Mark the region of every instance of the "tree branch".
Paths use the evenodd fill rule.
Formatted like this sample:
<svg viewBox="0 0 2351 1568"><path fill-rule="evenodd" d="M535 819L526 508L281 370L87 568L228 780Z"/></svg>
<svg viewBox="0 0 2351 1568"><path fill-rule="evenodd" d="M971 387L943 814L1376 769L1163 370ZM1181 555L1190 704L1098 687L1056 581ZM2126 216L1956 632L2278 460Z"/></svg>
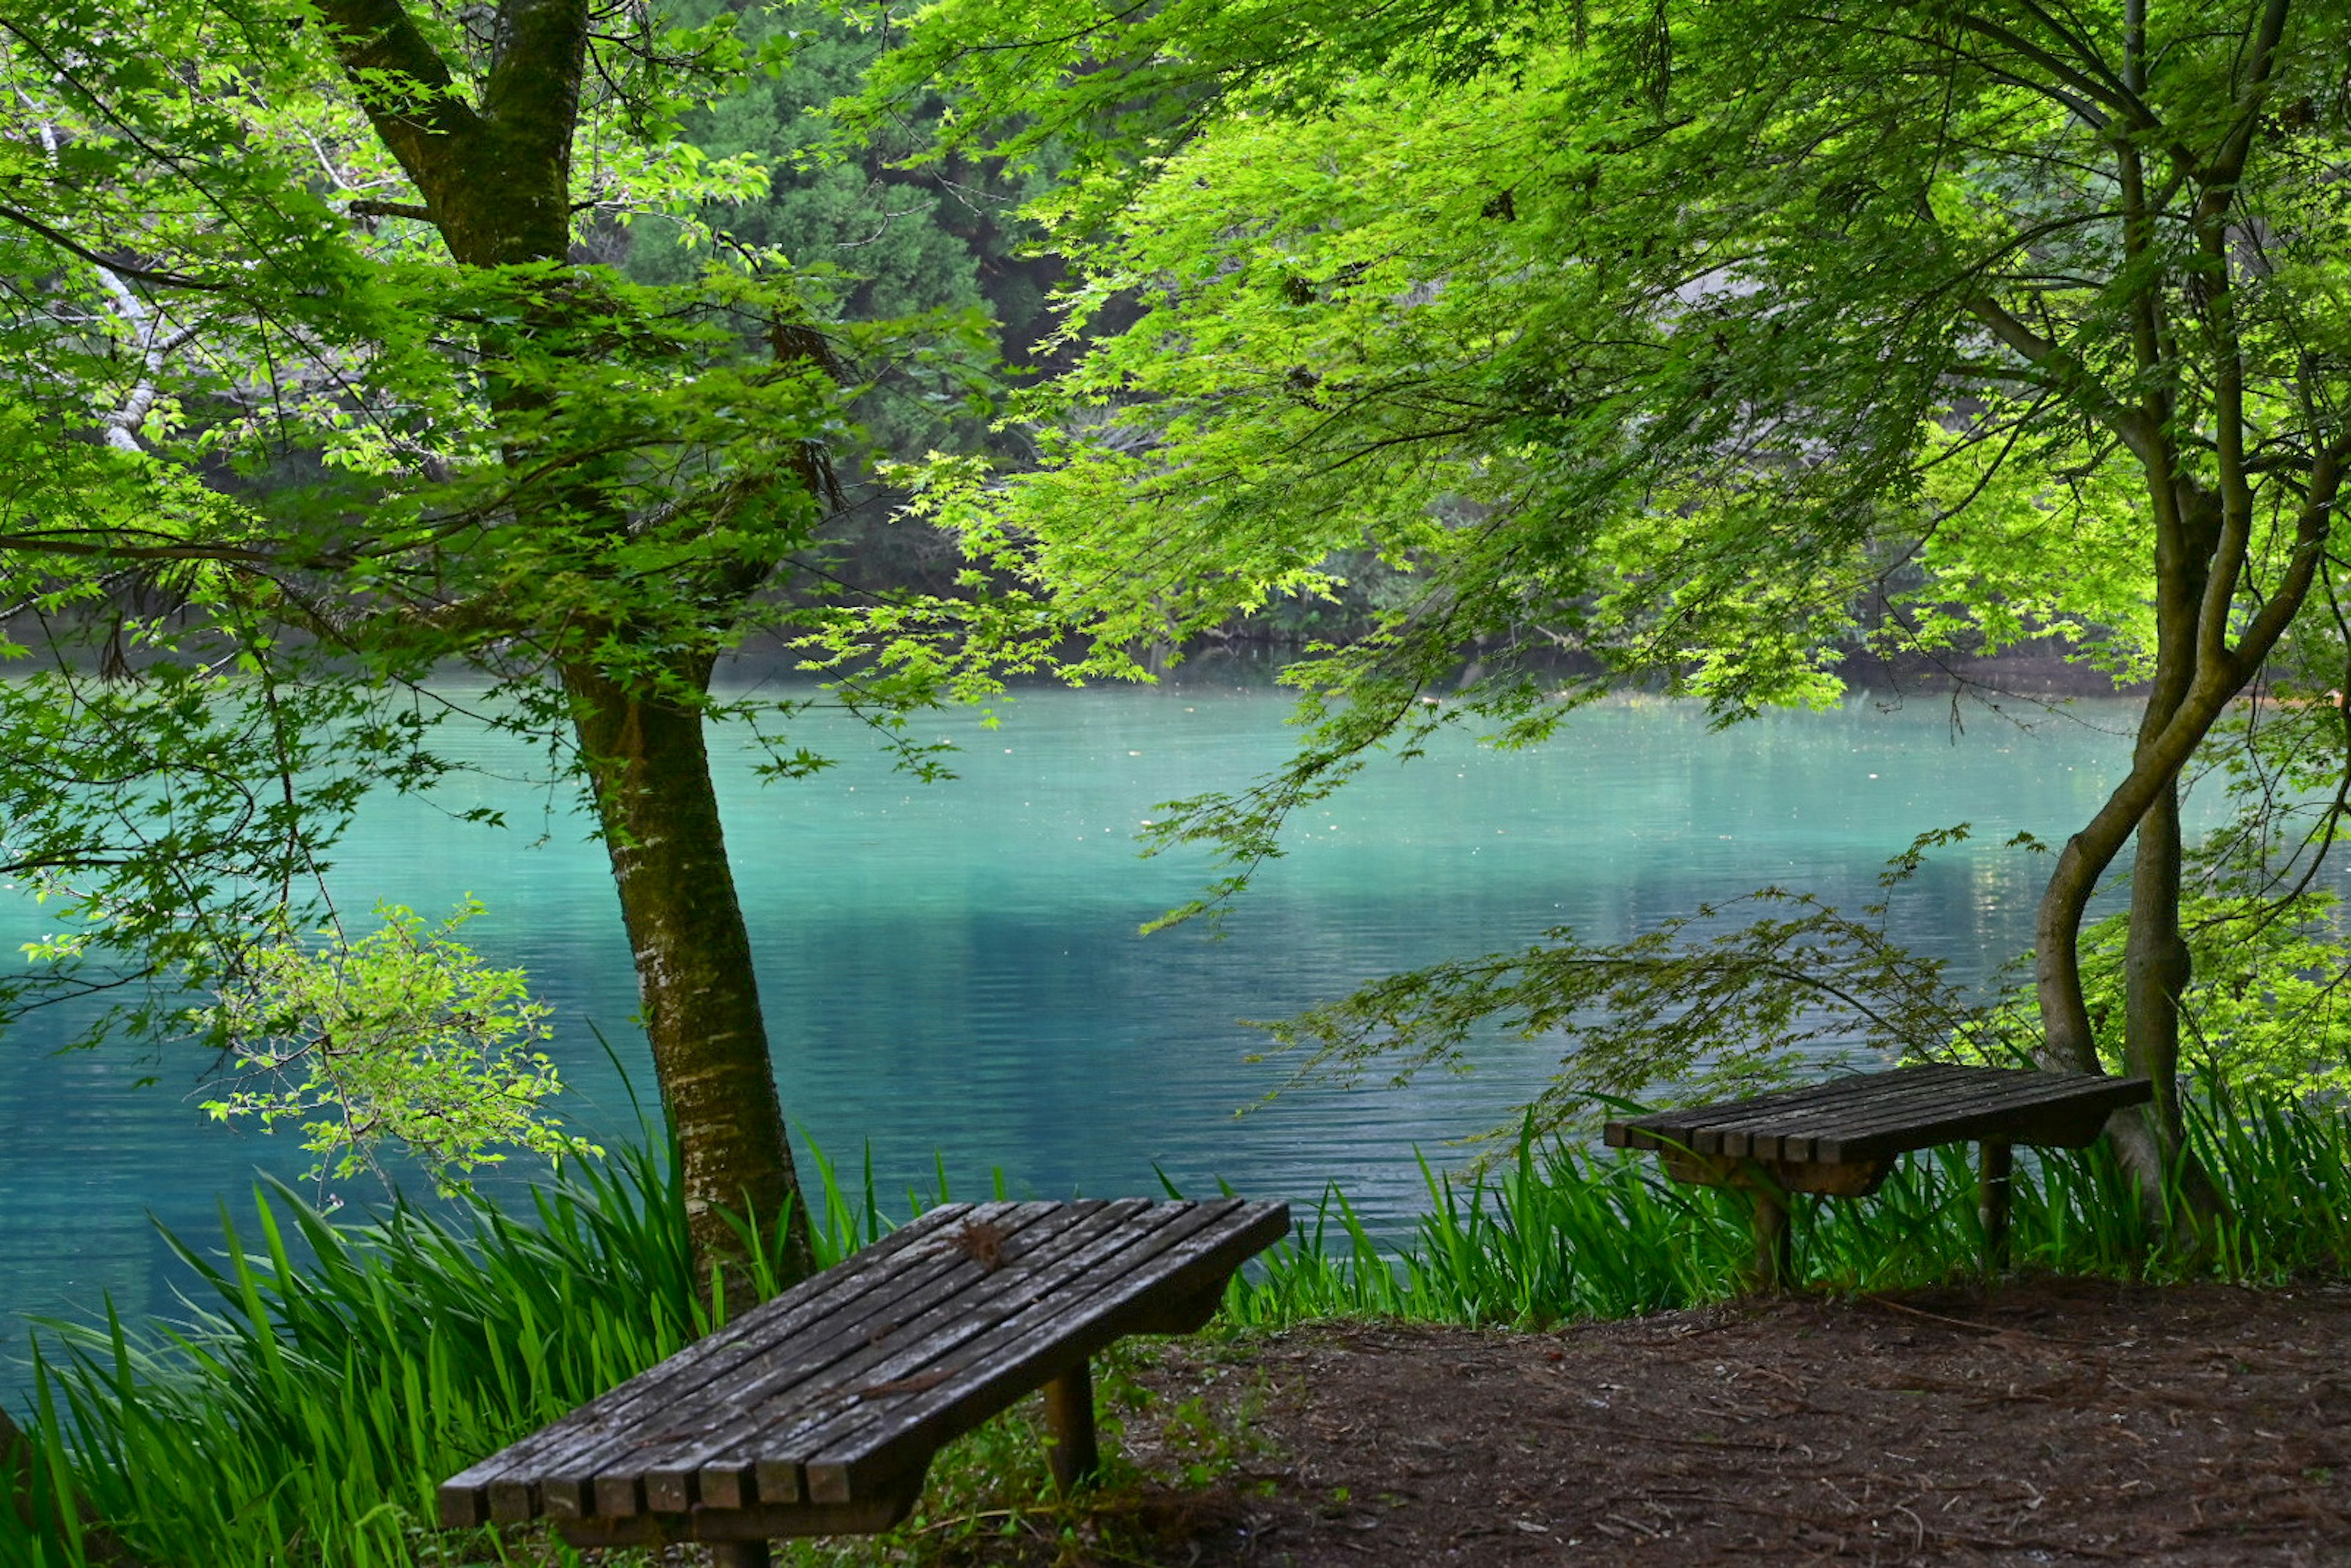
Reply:
<svg viewBox="0 0 2351 1568"><path fill-rule="evenodd" d="M1964 308L2001 340L2029 361L2060 376L2055 389L2081 401L2091 414L2114 432L2144 463L2159 457L2159 436L2147 427L2145 421L2114 398L2074 355L2032 330L1988 295L1979 295L1966 301Z"/></svg>
<svg viewBox="0 0 2351 1568"><path fill-rule="evenodd" d="M353 84L372 126L430 204L452 173L452 161L479 127L479 118L460 99L448 66L412 20L400 0L319 0L319 9L345 72Z"/></svg>
<svg viewBox="0 0 2351 1568"><path fill-rule="evenodd" d="M347 204L346 213L353 216L389 217L410 219L429 223L437 222L436 216L431 209L419 204L370 200L354 200Z"/></svg>
<svg viewBox="0 0 2351 1568"><path fill-rule="evenodd" d="M123 277L161 287L171 287L214 293L233 293L236 285L212 281L184 274L157 271L125 261L109 257L85 246L52 226L15 207L0 204L0 219L17 225L90 265Z"/></svg>

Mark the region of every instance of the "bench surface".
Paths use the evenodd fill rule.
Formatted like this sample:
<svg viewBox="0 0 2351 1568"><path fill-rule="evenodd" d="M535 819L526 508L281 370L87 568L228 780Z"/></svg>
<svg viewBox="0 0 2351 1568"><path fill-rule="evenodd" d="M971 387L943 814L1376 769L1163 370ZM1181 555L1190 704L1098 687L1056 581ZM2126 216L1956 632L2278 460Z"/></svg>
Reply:
<svg viewBox="0 0 2351 1568"><path fill-rule="evenodd" d="M1741 1100L1608 1123L1604 1134L1608 1145L1801 1164L1842 1165L1881 1161L1908 1151L1952 1142L1994 1140L2035 1145L2078 1147L2093 1143L2111 1112L2152 1098L2147 1079L1934 1064L1849 1077Z"/></svg>
<svg viewBox="0 0 2351 1568"><path fill-rule="evenodd" d="M1288 1233L1286 1205L1228 1199L1210 1202L1090 1201L945 1205L441 1485L438 1507L444 1528L549 1515L578 1542L747 1538L881 1528L912 1504L932 1454L944 1444L1130 1333L1188 1332L1207 1321L1239 1264Z"/></svg>

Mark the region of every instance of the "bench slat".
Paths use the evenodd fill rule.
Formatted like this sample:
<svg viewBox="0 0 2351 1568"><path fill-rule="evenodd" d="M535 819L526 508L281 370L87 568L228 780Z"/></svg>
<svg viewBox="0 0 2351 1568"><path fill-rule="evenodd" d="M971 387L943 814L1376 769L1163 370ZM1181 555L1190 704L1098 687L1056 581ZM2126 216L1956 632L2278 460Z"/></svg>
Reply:
<svg viewBox="0 0 2351 1568"><path fill-rule="evenodd" d="M1081 1311L1041 1303L1033 1322L1003 1325L987 1360L966 1378L920 1396L912 1406L892 1412L890 1422L839 1444L806 1467L811 1495L819 1499L855 1497L1011 1403L1038 1381L1091 1356L1130 1331L1130 1316L1149 1311L1155 1294L1182 1295L1221 1285L1248 1258L1288 1234L1289 1218L1285 1204L1239 1205L1224 1217L1242 1223L1212 1229L1206 1224L1155 1258L1145 1269L1101 1293Z"/></svg>
<svg viewBox="0 0 2351 1568"><path fill-rule="evenodd" d="M1980 1092L1980 1082L1957 1071L1931 1071L1920 1069L1904 1069L1882 1074L1859 1076L1844 1080L1840 1093L1809 1105L1790 1108L1749 1106L1734 1103L1697 1120L1694 1124L1708 1131L1750 1130L1780 1125L1822 1125L1855 1117L1874 1105L1928 1104L1947 1097Z"/></svg>
<svg viewBox="0 0 2351 1568"><path fill-rule="evenodd" d="M1049 1245L1052 1237L1084 1225L1111 1207L1097 1200L1063 1206L996 1204L971 1210L959 1224L928 1227L917 1245L901 1250L871 1285L829 1311L771 1323L757 1354L737 1361L720 1379L671 1391L658 1421L680 1441L721 1424L752 1390L822 1377L827 1368L848 1353L847 1339L887 1332L912 1301L939 1299L968 1287L981 1271L977 1262L947 1239L968 1224L986 1224L1025 1246ZM549 1511L614 1516L690 1507L697 1489L691 1478L649 1465L642 1419L564 1458L550 1481ZM758 1467L755 1460L751 1489L768 1503L797 1502L797 1471ZM731 1478L714 1478L722 1490L746 1483L739 1470Z"/></svg>
<svg viewBox="0 0 2351 1568"><path fill-rule="evenodd" d="M464 1526L549 1513L580 1541L753 1536L824 1527L874 1528L909 1505L935 1448L1128 1333L1180 1330L1199 1322L1241 1261L1288 1232L1287 1206L1223 1199L1199 1204L1143 1201L945 1206L444 1483L438 1499L444 1525Z"/></svg>
<svg viewBox="0 0 2351 1568"><path fill-rule="evenodd" d="M931 1227L918 1245L903 1249L872 1285L827 1313L776 1322L757 1353L738 1360L719 1378L670 1390L655 1414L599 1435L596 1441L549 1462L549 1478L566 1500L576 1498L580 1513L621 1516L661 1506L643 1495L652 1471L645 1427L674 1434L672 1447L725 1422L743 1402L759 1397L759 1392L824 1378L828 1369L851 1353L843 1336L884 1333L911 1301L928 1301L953 1295L979 1279L978 1263L944 1240L962 1226ZM1035 1246L1083 1225L1107 1207L1097 1202L1055 1208L1042 1205L998 1204L967 1216L964 1223L981 1221ZM786 1489L792 1471L771 1476L764 1500L775 1504L799 1500Z"/></svg>
<svg viewBox="0 0 2351 1568"><path fill-rule="evenodd" d="M903 1385L925 1379L937 1361L1019 1311L1040 1287L1063 1291L1098 1268L1124 1265L1132 1249L1187 1221L1202 1224L1201 1206L1126 1201L1107 1210L1102 1222L1064 1233L1038 1253L1010 1255L1002 1267L980 1280L983 1289L925 1303L906 1318L892 1344L867 1346L824 1369L822 1377L743 1390L727 1419L688 1443L644 1453L641 1463L668 1472L725 1473L752 1458L758 1466L758 1499L766 1501L769 1470L792 1471L804 1497L831 1501L805 1490L809 1480L799 1473L812 1448L802 1437L852 1404L884 1410L921 1391Z"/></svg>
<svg viewBox="0 0 2351 1568"><path fill-rule="evenodd" d="M965 1293L984 1283L988 1270L955 1239L966 1226L942 1228L920 1260L926 1273L916 1274L914 1259L901 1260L904 1272L872 1298L855 1316L828 1320L810 1333L776 1344L755 1364L742 1367L725 1387L700 1395L700 1448L708 1448L708 1436L742 1417L752 1406L778 1399L792 1389L848 1383L859 1375L846 1364L862 1350L891 1341L903 1343L914 1321L933 1303L953 1306L979 1299ZM641 1443L626 1451L645 1471L650 1509L682 1508L697 1501L724 1509L805 1502L797 1466L761 1455L726 1463L663 1460L647 1462ZM1144 1205L1141 1200L1089 1200L1062 1204L1031 1203L1009 1206L1001 1215L975 1216L997 1236L1004 1257L1049 1257L1064 1254L1084 1235L1121 1223Z"/></svg>
<svg viewBox="0 0 2351 1568"><path fill-rule="evenodd" d="M1947 1079L1895 1092L1855 1096L1840 1106L1806 1113L1784 1122L1766 1117L1743 1119L1734 1129L1708 1128L1718 1136L1719 1152L1808 1160L1836 1161L1838 1143L1865 1132L1934 1124L1961 1112L1997 1107L2015 1101L2013 1087L1997 1082Z"/></svg>
<svg viewBox="0 0 2351 1568"><path fill-rule="evenodd" d="M2002 1138L2012 1143L2085 1143L2112 1111L2147 1100L2151 1092L2143 1079L1928 1064L1846 1079L1823 1086L1643 1116L1607 1126L1610 1145L1645 1151L1681 1144L1694 1154L1824 1164L1852 1164L1971 1138Z"/></svg>
<svg viewBox="0 0 2351 1568"><path fill-rule="evenodd" d="M954 1264L949 1272L910 1293L883 1292L877 1309L850 1325L825 1324L825 1338L778 1346L777 1360L680 1414L678 1437L664 1445L637 1440L604 1460L624 1467L617 1473L662 1479L664 1495L642 1506L679 1511L700 1500L705 1473L722 1495L737 1486L745 1464L753 1468L753 1495L737 1503L802 1500L798 1456L772 1438L779 1413L827 1408L832 1399L876 1397L876 1385L900 1382L922 1371L920 1353L940 1326L1005 1315L1008 1299L1049 1270L1057 1275L1165 1224L1176 1216L1143 1200L1123 1200L1070 1216L1068 1205L1031 1204L1003 1228L1010 1233L1003 1265L990 1271L939 1232ZM631 1511L599 1502L598 1514Z"/></svg>
<svg viewBox="0 0 2351 1568"><path fill-rule="evenodd" d="M1990 1122L2013 1117L2027 1134L2099 1115L2147 1097L2144 1082L2099 1076L1931 1065L1850 1079L1801 1100L1781 1094L1647 1116L1609 1126L1609 1141L1619 1147L1651 1148L1679 1143L1697 1154L1826 1163L1848 1163L1969 1137Z"/></svg>
<svg viewBox="0 0 2351 1568"><path fill-rule="evenodd" d="M921 1356L898 1363L926 1385L891 1401L862 1401L818 1413L793 1427L788 1441L805 1462L826 1462L860 1448L861 1434L893 1427L925 1402L958 1399L969 1380L985 1372L989 1357L1007 1343L1026 1335L1061 1347L1070 1325L1082 1324L1094 1309L1150 1292L1165 1272L1164 1261L1204 1236L1216 1240L1221 1225L1242 1208L1238 1200L1221 1199L1201 1204L1149 1234L1095 1259L1056 1281L1050 1290L1015 1291L1002 1303L1008 1310L977 1325L957 1324L954 1335L930 1333L917 1348Z"/></svg>
<svg viewBox="0 0 2351 1568"><path fill-rule="evenodd" d="M443 1524L455 1529L490 1521L489 1488L502 1483L510 1490L517 1476L584 1437L629 1421L683 1389L723 1374L760 1349L760 1336L780 1319L801 1319L824 1311L826 1302L852 1296L887 1279L895 1255L935 1229L958 1222L973 1212L970 1204L954 1204L932 1210L834 1270L810 1278L640 1375L444 1481L438 1490Z"/></svg>
<svg viewBox="0 0 2351 1568"><path fill-rule="evenodd" d="M1867 1093L1872 1075L1844 1077L1802 1088L1772 1092L1748 1099L1647 1113L1638 1118L1608 1124L1607 1139L1613 1146L1655 1149L1667 1140L1682 1141L1696 1130L1752 1116L1806 1112L1818 1107L1842 1105ZM1941 1063L1898 1070L1905 1079L1944 1082L1960 1071Z"/></svg>
<svg viewBox="0 0 2351 1568"><path fill-rule="evenodd" d="M1917 1136L1930 1142L1954 1141L1935 1135L1937 1129L1958 1121L2003 1115L2022 1120L2072 1106L2095 1104L2111 1096L2116 1084L2138 1082L2095 1075L2064 1075L2028 1072L2017 1075L2022 1079L2043 1079L2046 1082L1987 1083L1980 1091L1915 1107L1872 1106L1834 1129L1833 1142L1848 1145L1864 1140L1878 1143L1888 1137ZM2135 1092L2126 1088L2120 1092L2128 1099Z"/></svg>
<svg viewBox="0 0 2351 1568"><path fill-rule="evenodd" d="M845 1319L861 1322L885 1309L894 1291L942 1279L953 1270L953 1260L925 1250L937 1234L977 1221L1014 1226L1019 1205L999 1203L958 1208L938 1223L926 1225L876 1269L858 1270L841 1288L812 1294L788 1312L771 1313L765 1306L745 1316L752 1325L737 1352L722 1363L705 1361L666 1377L660 1367L622 1387L643 1384L632 1404L559 1452L539 1454L535 1462L542 1495L540 1511L558 1517L632 1513L645 1508L645 1476L639 1470L624 1476L605 1476L612 1455L635 1452L643 1427L653 1422L673 1429L683 1427L713 1386L732 1386L774 1360L780 1345L790 1345L813 1328Z"/></svg>
<svg viewBox="0 0 2351 1568"><path fill-rule="evenodd" d="M2151 1099L2151 1087L2145 1079L2107 1079L2096 1089L2085 1089L2067 1102L2047 1102L2026 1107L2009 1106L1956 1114L1926 1127L1906 1127L1859 1135L1842 1141L1831 1157L1846 1160L1868 1158L1944 1143L1991 1139L2030 1145L2081 1146L2093 1142L2112 1112Z"/></svg>
<svg viewBox="0 0 2351 1568"><path fill-rule="evenodd" d="M1777 1289L1790 1282L1787 1191L1861 1197L1875 1189L1896 1155L1967 1140L1984 1145L1980 1197L1990 1267L2006 1264L2010 1145L2080 1146L2094 1142L2113 1112L2153 1097L2147 1079L1934 1064L1850 1078L1813 1088L1611 1122L1604 1134L1611 1146L1658 1151L1676 1180L1748 1187L1751 1196L1756 1261L1750 1277L1761 1289Z"/></svg>

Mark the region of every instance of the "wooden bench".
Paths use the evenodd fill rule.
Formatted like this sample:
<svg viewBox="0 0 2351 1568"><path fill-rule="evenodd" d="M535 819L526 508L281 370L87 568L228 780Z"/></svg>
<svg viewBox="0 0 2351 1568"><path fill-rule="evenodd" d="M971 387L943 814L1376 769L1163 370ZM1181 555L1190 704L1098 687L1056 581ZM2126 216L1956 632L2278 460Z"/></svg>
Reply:
<svg viewBox="0 0 2351 1568"><path fill-rule="evenodd" d="M1981 1145L1980 1202L1990 1267L2006 1265L2012 1145L2082 1147L2095 1141L2112 1112L2152 1098L2148 1080L1949 1065L1923 1065L1855 1076L1747 1099L1612 1122L1604 1129L1609 1146L1656 1150L1677 1181L1743 1187L1752 1195L1755 1243L1754 1280L1761 1288L1780 1289L1791 1281L1786 1195L1799 1192L1854 1197L1873 1193L1899 1154L1949 1143L1972 1141Z"/></svg>
<svg viewBox="0 0 2351 1568"><path fill-rule="evenodd" d="M911 1511L934 1452L1029 1392L1045 1386L1055 1477L1067 1488L1096 1464L1089 1357L1128 1333L1190 1333L1209 1319L1238 1265L1289 1232L1287 1205L1231 1200L1037 1202L945 1205L441 1485L440 1522L449 1529L548 1517L575 1546L710 1542L714 1563L734 1568L767 1563L770 1538L885 1530Z"/></svg>

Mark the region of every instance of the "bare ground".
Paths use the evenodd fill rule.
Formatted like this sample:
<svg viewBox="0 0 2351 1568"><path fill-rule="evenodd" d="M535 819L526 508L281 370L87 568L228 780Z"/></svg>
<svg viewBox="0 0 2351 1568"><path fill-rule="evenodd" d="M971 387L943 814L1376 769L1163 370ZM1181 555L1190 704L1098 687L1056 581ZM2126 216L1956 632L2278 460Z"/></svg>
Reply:
<svg viewBox="0 0 2351 1568"><path fill-rule="evenodd" d="M1029 1542L1036 1561L1295 1565L1571 1563L2351 1564L2351 1290L2252 1292L2223 1287L2135 1288L2100 1281L2039 1281L1886 1299L1750 1302L1532 1335L1396 1325L1319 1325L1267 1337L1175 1345L1135 1375L1146 1402L1127 1418L1127 1455L1148 1478L1055 1543Z"/></svg>

